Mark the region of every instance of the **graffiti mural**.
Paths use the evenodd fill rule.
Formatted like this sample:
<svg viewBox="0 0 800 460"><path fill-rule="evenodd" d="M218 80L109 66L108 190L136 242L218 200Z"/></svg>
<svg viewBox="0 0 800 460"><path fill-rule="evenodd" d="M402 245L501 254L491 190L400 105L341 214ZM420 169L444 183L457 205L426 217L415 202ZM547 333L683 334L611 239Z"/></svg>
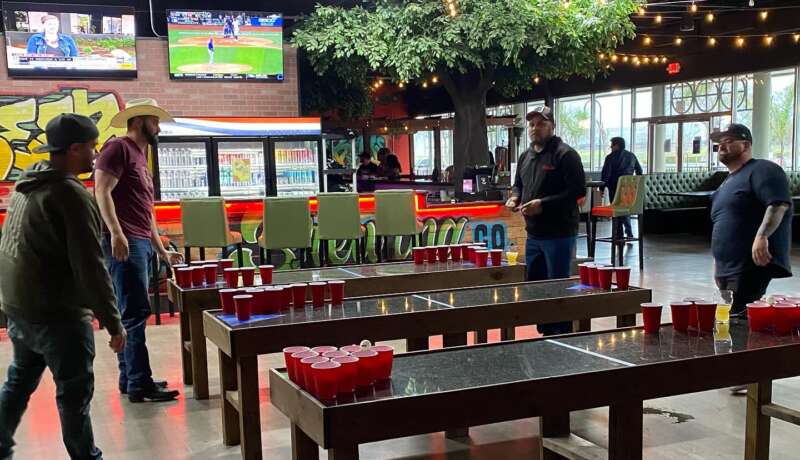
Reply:
<svg viewBox="0 0 800 460"><path fill-rule="evenodd" d="M83 88L62 88L37 95L13 94L0 94L0 180L15 180L23 170L35 162L49 158L48 154L33 154L34 148L45 143L44 129L50 120L61 113L72 112L88 116L94 120L100 132L99 144L101 145L109 139L124 134L124 130L111 128L110 123L112 117L119 112L122 106L121 99L116 93L107 91L93 91Z"/></svg>

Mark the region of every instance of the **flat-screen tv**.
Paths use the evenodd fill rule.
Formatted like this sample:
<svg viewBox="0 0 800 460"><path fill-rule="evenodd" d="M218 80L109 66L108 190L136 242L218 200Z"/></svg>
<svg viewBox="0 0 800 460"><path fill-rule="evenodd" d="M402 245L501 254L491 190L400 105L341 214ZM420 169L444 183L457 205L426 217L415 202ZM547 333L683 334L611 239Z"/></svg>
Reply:
<svg viewBox="0 0 800 460"><path fill-rule="evenodd" d="M133 7L112 6L3 2L3 13L6 36L6 52L9 76L35 78L135 78L137 74L135 32L135 11Z"/></svg>
<svg viewBox="0 0 800 460"><path fill-rule="evenodd" d="M207 80L233 80L282 81L284 77L283 52L283 18L281 14L237 11L185 11L170 10L167 12L170 74L172 79Z"/></svg>

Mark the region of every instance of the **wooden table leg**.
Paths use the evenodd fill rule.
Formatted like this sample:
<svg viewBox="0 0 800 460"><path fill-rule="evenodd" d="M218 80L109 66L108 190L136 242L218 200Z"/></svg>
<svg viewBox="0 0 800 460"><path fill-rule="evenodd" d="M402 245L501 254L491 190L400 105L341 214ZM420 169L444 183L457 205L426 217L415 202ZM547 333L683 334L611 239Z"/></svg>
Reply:
<svg viewBox="0 0 800 460"><path fill-rule="evenodd" d="M766 381L747 386L747 395L746 426L745 449L745 460L768 460L769 456L770 438L770 430L771 418L762 413L762 407L771 403L772 389L772 381Z"/></svg>
<svg viewBox="0 0 800 460"><path fill-rule="evenodd" d="M299 427L292 422L290 432L291 430L292 458L294 460L318 460L319 456L319 449L316 443Z"/></svg>
<svg viewBox="0 0 800 460"><path fill-rule="evenodd" d="M483 344L488 343L488 331L486 330L478 330L476 331L475 332L475 344Z"/></svg>
<svg viewBox="0 0 800 460"><path fill-rule="evenodd" d="M427 350L429 346L429 338L427 337L406 338L406 352L416 351Z"/></svg>
<svg viewBox="0 0 800 460"><path fill-rule="evenodd" d="M591 331L591 319L583 319L579 320L573 321L573 332L587 332Z"/></svg>
<svg viewBox="0 0 800 460"><path fill-rule="evenodd" d="M540 454L539 458L543 460L558 460L564 458L560 455L544 447L544 439L547 437L565 437L571 435L570 420L570 412L565 413L540 417L539 424L540 446Z"/></svg>
<svg viewBox="0 0 800 460"><path fill-rule="evenodd" d="M636 317L635 313L630 315L623 315L617 316L617 328L630 327L636 325Z"/></svg>
<svg viewBox="0 0 800 460"><path fill-rule="evenodd" d="M237 366L239 401L240 409L239 414L240 436L242 458L246 460L262 460L260 413L259 408L258 369L256 356L249 356L237 358ZM312 457L299 457L303 459Z"/></svg>
<svg viewBox="0 0 800 460"><path fill-rule="evenodd" d="M193 385L192 368L192 361L191 352L187 349L187 345L191 340L188 315L185 311L179 314L180 324L180 340L181 360L184 385Z"/></svg>
<svg viewBox="0 0 800 460"><path fill-rule="evenodd" d="M463 346L467 344L467 333L456 333L452 334L443 334L443 347L447 348L450 347ZM463 428L458 428L447 430L445 433L446 438L450 439L469 438L469 430L468 426Z"/></svg>
<svg viewBox="0 0 800 460"><path fill-rule="evenodd" d="M195 399L202 400L208 399L209 395L206 339L204 333L202 314L201 312L194 312L188 314L189 327L190 331L191 350L192 372L194 388L194 395Z"/></svg>
<svg viewBox="0 0 800 460"><path fill-rule="evenodd" d="M358 460L359 456L358 449L358 445L352 445L354 446L342 447L336 448L328 450L328 460Z"/></svg>
<svg viewBox="0 0 800 460"><path fill-rule="evenodd" d="M638 400L612 404L609 409L609 429L608 460L641 460L643 447L643 401Z"/></svg>
<svg viewBox="0 0 800 460"><path fill-rule="evenodd" d="M223 433L223 441L224 445L229 446L238 445L240 442L240 431L238 410L231 404L226 396L228 391L238 391L237 382L238 384L236 364L233 359L221 350L218 351L219 361L220 382L222 398L221 409Z"/></svg>

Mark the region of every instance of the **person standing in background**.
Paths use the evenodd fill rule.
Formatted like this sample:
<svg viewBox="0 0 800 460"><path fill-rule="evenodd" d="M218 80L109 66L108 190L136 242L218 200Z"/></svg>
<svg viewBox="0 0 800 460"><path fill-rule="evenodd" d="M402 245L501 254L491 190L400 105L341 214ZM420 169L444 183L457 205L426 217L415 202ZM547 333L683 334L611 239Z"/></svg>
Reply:
<svg viewBox="0 0 800 460"><path fill-rule="evenodd" d="M612 137L610 147L612 152L606 157L602 171L601 179L604 184L601 188L601 197L605 192L605 188L608 188L610 201L613 202L620 177L631 175L642 175L643 171L637 157L631 152L627 150L624 138L620 137ZM627 238L633 238L633 234L630 217L626 216L619 219L624 228L624 233Z"/></svg>

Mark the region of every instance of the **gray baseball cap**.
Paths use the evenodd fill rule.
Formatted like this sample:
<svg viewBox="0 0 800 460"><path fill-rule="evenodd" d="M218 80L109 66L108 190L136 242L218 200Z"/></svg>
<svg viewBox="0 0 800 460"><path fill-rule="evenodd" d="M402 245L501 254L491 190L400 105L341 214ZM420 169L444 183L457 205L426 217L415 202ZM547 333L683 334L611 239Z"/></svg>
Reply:
<svg viewBox="0 0 800 460"><path fill-rule="evenodd" d="M534 117L539 116L545 119L545 120L554 121L553 114L551 108L542 104L541 106L535 106L532 110L528 112L526 116L526 120L529 121Z"/></svg>
<svg viewBox="0 0 800 460"><path fill-rule="evenodd" d="M99 132L94 122L88 117L73 113L59 114L49 122L45 129L45 133L47 140L47 144L34 148L34 153L40 153L62 151L68 149L72 144L88 142L99 137Z"/></svg>

